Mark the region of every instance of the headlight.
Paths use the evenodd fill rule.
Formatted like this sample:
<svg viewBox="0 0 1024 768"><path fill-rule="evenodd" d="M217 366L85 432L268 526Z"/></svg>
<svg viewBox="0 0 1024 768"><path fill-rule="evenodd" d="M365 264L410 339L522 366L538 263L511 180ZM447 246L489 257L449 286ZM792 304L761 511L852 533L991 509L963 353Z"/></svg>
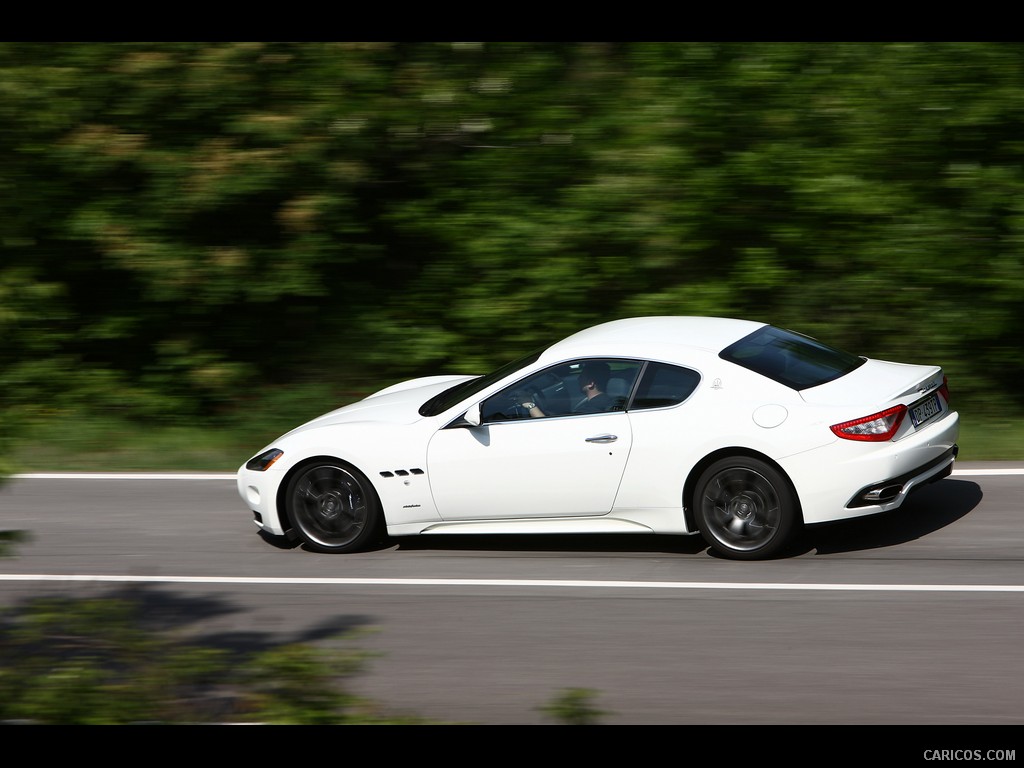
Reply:
<svg viewBox="0 0 1024 768"><path fill-rule="evenodd" d="M245 466L247 470L264 471L267 469L283 455L283 451L276 449L270 449L248 461Z"/></svg>

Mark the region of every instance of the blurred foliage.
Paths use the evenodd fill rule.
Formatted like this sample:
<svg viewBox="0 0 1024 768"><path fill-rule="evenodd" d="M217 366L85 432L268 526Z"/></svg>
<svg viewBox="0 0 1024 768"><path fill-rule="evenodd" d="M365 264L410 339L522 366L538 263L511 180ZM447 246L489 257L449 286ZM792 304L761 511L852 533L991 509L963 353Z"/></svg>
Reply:
<svg viewBox="0 0 1024 768"><path fill-rule="evenodd" d="M160 615L161 607L147 604L144 596L78 598L49 596L34 599L0 610L0 723L55 725L185 724L260 723L274 725L431 725L439 722L408 714L392 712L347 690L345 682L363 671L372 652L346 647L337 637L327 642L256 643L254 651L230 646L231 636L220 636L218 645L203 644L178 627L178 619ZM594 707L597 691L577 688L564 690L539 710L562 725L589 725L608 713Z"/></svg>
<svg viewBox="0 0 1024 768"><path fill-rule="evenodd" d="M26 531L18 530L8 530L4 531L0 531L0 557L14 556L15 545L23 543L29 540L30 536Z"/></svg>
<svg viewBox="0 0 1024 768"><path fill-rule="evenodd" d="M476 373L594 322L640 314L737 315L801 330L859 354L945 366L958 404L999 415L1024 410L1019 333L1024 303L1024 45L1004 43L0 43L0 421L9 433L83 409L157 422L217 418L258 402L274 388L326 386L342 401L403 377L445 371Z"/></svg>
<svg viewBox="0 0 1024 768"><path fill-rule="evenodd" d="M66 725L109 725L135 723L193 723L255 722L267 724L383 724L416 722L406 717L395 718L379 713L374 706L346 692L342 681L360 671L367 654L360 651L295 644L273 647L250 654L190 643L170 630L151 629L140 619L141 605L129 599L40 598L0 615L0 721Z"/></svg>
<svg viewBox="0 0 1024 768"><path fill-rule="evenodd" d="M596 690L585 688L569 688L561 691L547 704L540 708L543 713L564 725L598 725L601 717L610 714L595 707L594 702L598 694Z"/></svg>

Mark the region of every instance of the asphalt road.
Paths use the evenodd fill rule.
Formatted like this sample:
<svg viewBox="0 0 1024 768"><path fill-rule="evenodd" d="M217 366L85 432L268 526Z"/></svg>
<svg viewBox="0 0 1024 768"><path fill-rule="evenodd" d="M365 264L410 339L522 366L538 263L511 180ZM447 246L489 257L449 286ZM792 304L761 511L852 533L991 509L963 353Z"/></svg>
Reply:
<svg viewBox="0 0 1024 768"><path fill-rule="evenodd" d="M389 710L450 722L493 724L552 723L539 708L569 687L594 689L605 724L857 724L1018 725L1024 723L1024 477L1015 465L959 464L955 475L918 493L898 513L813 529L794 557L762 563L735 563L712 556L697 538L626 536L586 537L428 537L394 540L376 551L336 557L262 539L229 478L22 478L0 487L0 530L26 530L32 538L0 563L0 604L9 605L44 594L98 596L132 590L165 616L166 622L204 640L256 647L293 640L319 641L351 628L373 629L349 643L377 654L349 686Z"/></svg>

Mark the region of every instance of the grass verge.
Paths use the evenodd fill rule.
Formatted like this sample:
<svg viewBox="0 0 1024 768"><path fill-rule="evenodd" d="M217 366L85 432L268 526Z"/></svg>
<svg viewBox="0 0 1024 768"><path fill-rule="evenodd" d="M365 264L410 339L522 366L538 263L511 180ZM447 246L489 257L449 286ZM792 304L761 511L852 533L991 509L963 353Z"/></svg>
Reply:
<svg viewBox="0 0 1024 768"><path fill-rule="evenodd" d="M335 406L331 399L296 398L275 408L272 402L253 410L249 417L207 423L202 421L152 425L120 417L91 414L70 415L38 424L20 439L14 441L11 468L16 472L51 471L172 471L178 470L232 472L261 448L291 428ZM973 415L961 411L960 461L1024 460L1024 419Z"/></svg>

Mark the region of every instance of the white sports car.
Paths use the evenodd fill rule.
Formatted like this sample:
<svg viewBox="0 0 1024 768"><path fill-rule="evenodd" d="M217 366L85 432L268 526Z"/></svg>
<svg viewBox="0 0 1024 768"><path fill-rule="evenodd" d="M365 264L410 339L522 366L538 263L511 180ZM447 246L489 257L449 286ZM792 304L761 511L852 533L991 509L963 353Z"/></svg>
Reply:
<svg viewBox="0 0 1024 768"><path fill-rule="evenodd" d="M796 333L749 320L695 317L646 317L613 321L580 332L483 376L436 376L403 382L308 422L276 440L238 470L238 489L262 530L273 535L297 534L309 549L327 552L353 552L384 536L457 533L617 533L700 534L711 548L732 559L759 559L781 554L802 526L889 511L900 506L914 489L949 475L957 453L958 414L950 409L947 382L940 367L886 362L852 355Z"/></svg>

